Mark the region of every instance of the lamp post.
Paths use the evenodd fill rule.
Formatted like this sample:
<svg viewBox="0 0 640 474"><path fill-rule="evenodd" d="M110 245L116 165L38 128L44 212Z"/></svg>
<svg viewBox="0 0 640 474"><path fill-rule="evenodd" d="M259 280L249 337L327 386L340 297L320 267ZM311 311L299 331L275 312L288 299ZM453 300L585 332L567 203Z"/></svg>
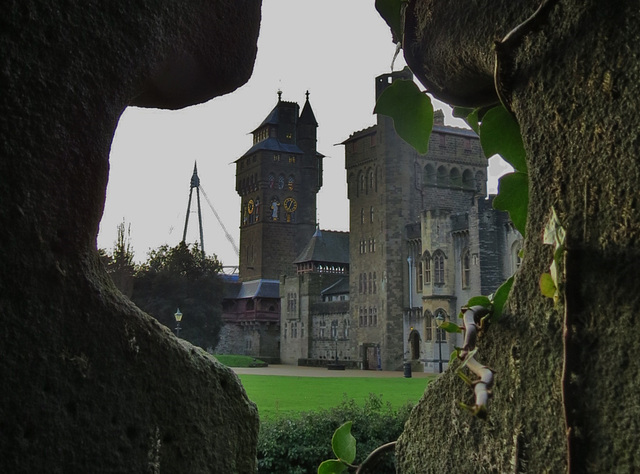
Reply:
<svg viewBox="0 0 640 474"><path fill-rule="evenodd" d="M180 329L181 329L180 324L183 315L178 308L175 314L174 315L176 322L176 326L175 330L176 332L176 336L179 337Z"/></svg>
<svg viewBox="0 0 640 474"><path fill-rule="evenodd" d="M437 339L439 351L439 373L443 373L442 354L442 330L439 329L441 324L443 323L445 319L441 312L438 312L435 318L437 323Z"/></svg>

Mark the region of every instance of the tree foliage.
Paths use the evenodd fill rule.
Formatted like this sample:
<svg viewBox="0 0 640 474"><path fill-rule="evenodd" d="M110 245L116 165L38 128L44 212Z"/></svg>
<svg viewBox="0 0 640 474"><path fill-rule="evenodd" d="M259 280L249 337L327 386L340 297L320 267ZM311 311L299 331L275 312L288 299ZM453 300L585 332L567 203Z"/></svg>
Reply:
<svg viewBox="0 0 640 474"><path fill-rule="evenodd" d="M112 279L116 287L127 297L131 297L133 292L134 275L136 270L133 259L134 255L131 244L131 225L126 226L124 221L117 226L117 241L115 242L113 252L109 254L101 248L100 255L107 272Z"/></svg>
<svg viewBox="0 0 640 474"><path fill-rule="evenodd" d="M190 247L182 242L174 247L162 246L150 252L147 261L138 268L134 278L132 301L146 312L168 327L173 329L176 325L174 315L178 307L183 314L180 336L194 344L207 349L215 347L218 341L221 323L222 280L218 277L222 264L214 257L208 257L201 252L197 245Z"/></svg>

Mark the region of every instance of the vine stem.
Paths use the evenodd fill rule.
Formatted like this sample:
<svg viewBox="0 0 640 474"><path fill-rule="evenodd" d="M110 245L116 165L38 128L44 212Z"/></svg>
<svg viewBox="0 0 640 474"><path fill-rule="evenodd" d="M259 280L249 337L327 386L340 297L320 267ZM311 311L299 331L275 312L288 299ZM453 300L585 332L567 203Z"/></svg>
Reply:
<svg viewBox="0 0 640 474"><path fill-rule="evenodd" d="M375 465L378 458L389 451L394 450L396 445L396 441L393 441L380 446L370 453L367 457L358 467L355 474L366 474L367 470L371 465Z"/></svg>

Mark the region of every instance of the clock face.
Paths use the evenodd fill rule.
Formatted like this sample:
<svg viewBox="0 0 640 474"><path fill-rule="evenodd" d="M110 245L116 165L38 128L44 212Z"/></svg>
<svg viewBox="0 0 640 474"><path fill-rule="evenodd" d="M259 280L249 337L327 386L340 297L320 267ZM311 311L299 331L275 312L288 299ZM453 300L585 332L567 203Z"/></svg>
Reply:
<svg viewBox="0 0 640 474"><path fill-rule="evenodd" d="M284 200L284 207L286 212L290 213L294 212L297 208L297 203L295 199L290 197Z"/></svg>
<svg viewBox="0 0 640 474"><path fill-rule="evenodd" d="M247 210L249 214L252 214L254 211L254 202L251 198L248 202L247 206Z"/></svg>

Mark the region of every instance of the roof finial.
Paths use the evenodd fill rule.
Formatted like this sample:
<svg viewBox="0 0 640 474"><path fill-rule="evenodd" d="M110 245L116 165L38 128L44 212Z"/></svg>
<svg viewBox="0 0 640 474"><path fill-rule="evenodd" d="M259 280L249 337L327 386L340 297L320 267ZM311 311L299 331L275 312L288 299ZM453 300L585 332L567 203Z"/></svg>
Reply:
<svg viewBox="0 0 640 474"><path fill-rule="evenodd" d="M278 102L282 101L281 100L282 92L279 88L277 93L278 95Z"/></svg>
<svg viewBox="0 0 640 474"><path fill-rule="evenodd" d="M309 96L310 94L308 90L307 90L305 94L306 95L306 99L307 101L309 100Z"/></svg>

